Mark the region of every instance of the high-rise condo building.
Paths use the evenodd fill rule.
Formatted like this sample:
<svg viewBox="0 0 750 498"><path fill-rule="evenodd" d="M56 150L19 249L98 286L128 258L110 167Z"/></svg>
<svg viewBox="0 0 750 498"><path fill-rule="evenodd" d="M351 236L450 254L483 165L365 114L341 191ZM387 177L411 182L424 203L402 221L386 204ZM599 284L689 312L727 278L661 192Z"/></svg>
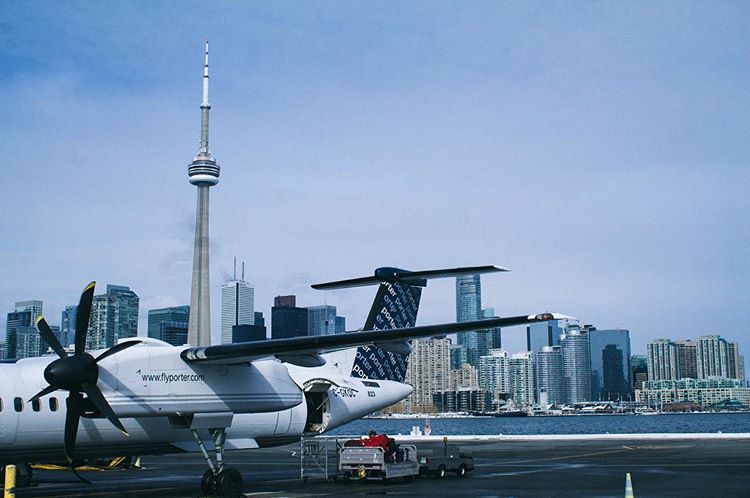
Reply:
<svg viewBox="0 0 750 498"><path fill-rule="evenodd" d="M563 383L564 395L566 403L574 403L590 401L591 397L591 364L590 351L587 331L575 325L569 325L560 339L560 344L563 357Z"/></svg>
<svg viewBox="0 0 750 498"><path fill-rule="evenodd" d="M8 358L25 358L39 356L46 350L47 345L43 343L36 328L36 320L43 314L43 302L38 300L15 302L14 312L8 313L6 324L6 354Z"/></svg>
<svg viewBox="0 0 750 498"><path fill-rule="evenodd" d="M221 292L221 344L227 344L232 342L232 327L238 325L255 325L254 296L254 288L244 279L244 264L243 262L241 278L237 279L236 266L235 262L235 270L233 279L226 282L222 285Z"/></svg>
<svg viewBox="0 0 750 498"><path fill-rule="evenodd" d="M545 409L547 405L560 404L564 403L563 383L563 366L562 351L560 346L545 346L539 351L534 353L535 365L535 373L536 383L535 388L538 403Z"/></svg>
<svg viewBox="0 0 750 498"><path fill-rule="evenodd" d="M414 387L414 391L404 402L410 412L415 413L431 413L436 411L436 407L433 401L433 393L445 391L450 387L450 358L449 351L450 341L446 338L442 339L412 340L412 352L411 352L406 372L406 382Z"/></svg>
<svg viewBox="0 0 750 498"><path fill-rule="evenodd" d="M187 343L187 337L189 322L189 305L171 307L149 310L148 313L148 337L155 338L176 346L180 346Z"/></svg>
<svg viewBox="0 0 750 498"><path fill-rule="evenodd" d="M460 368L456 369L451 368L450 389L455 391L461 389L479 389L479 382L478 369L465 362Z"/></svg>
<svg viewBox="0 0 750 498"><path fill-rule="evenodd" d="M468 363L468 354L467 349L465 345L455 344L450 345L450 356L451 368L453 370L462 368L463 365Z"/></svg>
<svg viewBox="0 0 750 498"><path fill-rule="evenodd" d="M479 274L473 275L463 275L456 277L456 318L457 322L477 320L482 317L481 296L481 283ZM459 334L457 340L459 345L464 345L467 349L468 363L474 366L478 365L479 357L488 353L485 333L477 331Z"/></svg>
<svg viewBox="0 0 750 498"><path fill-rule="evenodd" d="M188 167L189 182L197 187L197 200L194 251L192 278L190 310L188 343L194 346L207 346L211 344L209 260L209 188L219 182L220 167L209 150L209 112L211 107L209 103L209 83L208 40L205 41L205 59L203 73L203 96L201 104L201 135L199 151Z"/></svg>
<svg viewBox="0 0 750 498"><path fill-rule="evenodd" d="M657 339L647 345L647 359L648 381L671 380L679 380L679 361L677 347L673 342L668 339Z"/></svg>
<svg viewBox="0 0 750 498"><path fill-rule="evenodd" d="M698 338L697 361L697 369L698 379L705 379L717 377L724 378L729 378L729 354L727 341L718 335L706 335Z"/></svg>
<svg viewBox="0 0 750 498"><path fill-rule="evenodd" d="M534 379L532 361L532 356L530 352L514 353L509 360L509 370L510 390L511 396L517 408L528 408L534 404Z"/></svg>
<svg viewBox="0 0 750 498"><path fill-rule="evenodd" d="M489 354L480 357L478 370L479 380L479 385L482 390L492 393L493 402L497 402L508 397L511 387L510 383L509 364L509 356L507 352L501 349L493 349L488 352Z"/></svg>
<svg viewBox="0 0 750 498"><path fill-rule="evenodd" d="M607 330L590 327L588 333L591 363L591 387L593 400L619 400L626 399L630 392L631 381L630 374L630 340L629 331L624 329L613 329Z"/></svg>
<svg viewBox="0 0 750 498"><path fill-rule="evenodd" d="M87 350L108 348L116 345L118 340L137 336L139 305L139 297L127 286L112 285L108 284L106 294L96 295L93 300L87 335Z"/></svg>

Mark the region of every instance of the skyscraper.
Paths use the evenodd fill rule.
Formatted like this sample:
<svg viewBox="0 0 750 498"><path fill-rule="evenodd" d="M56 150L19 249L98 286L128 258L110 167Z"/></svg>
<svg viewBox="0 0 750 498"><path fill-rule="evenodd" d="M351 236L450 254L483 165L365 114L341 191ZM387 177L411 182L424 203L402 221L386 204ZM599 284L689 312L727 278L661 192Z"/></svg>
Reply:
<svg viewBox="0 0 750 498"><path fill-rule="evenodd" d="M482 318L481 295L481 283L479 274L473 275L463 275L456 277L456 318L457 322L476 320ZM488 353L486 341L486 336L484 332L477 331L464 333L458 335L458 344L466 346L467 350L468 362L474 366L478 366L479 358Z"/></svg>
<svg viewBox="0 0 750 498"><path fill-rule="evenodd" d="M729 354L727 341L718 335L706 335L698 338L697 359L697 369L698 379L705 379L714 377L729 378Z"/></svg>
<svg viewBox="0 0 750 498"><path fill-rule="evenodd" d="M75 337L77 306L75 305L69 305L62 311L61 322L61 344L66 347L74 343Z"/></svg>
<svg viewBox="0 0 750 498"><path fill-rule="evenodd" d="M198 153L188 167L189 182L197 187L197 202L193 268L191 294L188 343L195 346L206 346L211 344L210 315L209 249L209 188L218 183L220 168L209 149L209 111L211 107L208 100L209 89L208 40L206 40L203 79L203 97L201 105L201 134L200 147Z"/></svg>
<svg viewBox="0 0 750 498"><path fill-rule="evenodd" d="M678 340L674 342L677 348L678 368L678 378L690 378L697 379L697 342L692 340Z"/></svg>
<svg viewBox="0 0 750 498"><path fill-rule="evenodd" d="M630 338L628 330L621 329L603 330L592 327L588 330L591 364L591 394L593 400L614 400L626 398L630 391Z"/></svg>
<svg viewBox="0 0 750 498"><path fill-rule="evenodd" d="M729 371L730 378L745 380L744 367L744 357L739 352L739 344L735 342L731 343L728 343Z"/></svg>
<svg viewBox="0 0 750 498"><path fill-rule="evenodd" d="M643 388L643 383L648 380L648 372L647 359L645 355L633 355L631 358L631 380L632 384L631 389L634 390Z"/></svg>
<svg viewBox="0 0 750 498"><path fill-rule="evenodd" d="M179 346L187 343L187 336L189 325L189 306L186 305L182 306L148 310L148 337L155 338L176 346Z"/></svg>
<svg viewBox="0 0 750 498"><path fill-rule="evenodd" d="M308 307L308 329L307 336L315 336L332 335L336 333L336 307L328 305L316 306Z"/></svg>
<svg viewBox="0 0 750 498"><path fill-rule="evenodd" d="M306 336L308 332L308 309L296 307L296 296L276 296L274 300L274 305L271 310L271 334L273 339L277 339Z"/></svg>
<svg viewBox="0 0 750 498"><path fill-rule="evenodd" d="M233 279L226 282L222 285L221 294L221 344L232 343L232 327L238 325L255 325L254 298L254 289L244 278L244 262L243 264L241 278L237 280L236 265L235 261L235 270Z"/></svg>
<svg viewBox="0 0 750 498"><path fill-rule="evenodd" d="M535 387L538 403L546 409L546 405L556 404L560 404L564 402L563 389L563 363L561 346L545 346L539 351L534 353L536 386Z"/></svg>
<svg viewBox="0 0 750 498"><path fill-rule="evenodd" d="M590 351L587 331L575 325L569 325L565 332L560 339L560 343L563 359L563 381L564 395L566 403L577 403L591 400L591 366Z"/></svg>
<svg viewBox="0 0 750 498"><path fill-rule="evenodd" d="M92 306L88 329L86 349L90 350L108 348L114 346L119 339L137 337L137 332L139 308L139 297L127 286L112 285L108 284L106 294L94 296Z"/></svg>
<svg viewBox="0 0 750 498"><path fill-rule="evenodd" d="M526 335L527 351L534 353L541 351L543 347L559 345L559 336L563 333L563 329L559 325L558 320L550 320L552 321L532 323L526 327Z"/></svg>
<svg viewBox="0 0 750 498"><path fill-rule="evenodd" d="M498 349L502 348L502 327L497 327L492 329L488 329L485 333L486 350L487 352L491 349ZM482 318L494 318L496 315L493 307L489 307L482 310Z"/></svg>
<svg viewBox="0 0 750 498"><path fill-rule="evenodd" d="M671 341L667 339L657 339L647 345L647 359L648 381L669 380L679 380L679 362L677 350L677 346Z"/></svg>

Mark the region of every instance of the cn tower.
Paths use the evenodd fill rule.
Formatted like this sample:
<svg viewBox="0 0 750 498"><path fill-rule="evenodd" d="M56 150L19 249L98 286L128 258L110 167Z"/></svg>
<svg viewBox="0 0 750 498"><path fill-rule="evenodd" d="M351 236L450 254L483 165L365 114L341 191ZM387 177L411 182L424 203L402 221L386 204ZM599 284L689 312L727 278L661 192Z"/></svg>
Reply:
<svg viewBox="0 0 750 498"><path fill-rule="evenodd" d="M205 49L205 61L203 75L203 96L201 106L201 135L199 151L188 167L189 182L197 187L197 201L193 267L188 337L188 344L195 346L206 346L211 345L210 311L209 250L209 187L217 185L220 168L209 149L209 116L210 106L208 97L209 91L208 40L206 40Z"/></svg>

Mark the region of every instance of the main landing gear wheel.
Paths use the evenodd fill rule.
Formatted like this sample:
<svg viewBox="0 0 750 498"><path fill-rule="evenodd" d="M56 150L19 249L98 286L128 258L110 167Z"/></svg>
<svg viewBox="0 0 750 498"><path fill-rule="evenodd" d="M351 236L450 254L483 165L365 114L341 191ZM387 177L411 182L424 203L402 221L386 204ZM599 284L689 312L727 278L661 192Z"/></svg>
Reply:
<svg viewBox="0 0 750 498"><path fill-rule="evenodd" d="M213 495L216 491L216 481L213 473L209 468L204 474L201 481L201 490L203 494L208 496Z"/></svg>
<svg viewBox="0 0 750 498"><path fill-rule="evenodd" d="M231 498L238 498L242 495L243 480L240 472L235 469L227 468L220 472L216 479L217 483L217 491L223 496Z"/></svg>

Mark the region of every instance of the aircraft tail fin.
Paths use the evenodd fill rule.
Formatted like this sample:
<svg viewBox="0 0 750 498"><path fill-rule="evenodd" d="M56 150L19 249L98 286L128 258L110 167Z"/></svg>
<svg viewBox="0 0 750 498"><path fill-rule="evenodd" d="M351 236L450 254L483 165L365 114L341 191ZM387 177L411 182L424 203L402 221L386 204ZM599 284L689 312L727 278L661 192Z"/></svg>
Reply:
<svg viewBox="0 0 750 498"><path fill-rule="evenodd" d="M422 291L421 287L398 281L394 282L381 282L363 330L383 330L415 326ZM407 363L410 346L405 342L379 344L370 346L361 346L357 349L351 373L353 377L372 379L389 380L405 382Z"/></svg>

